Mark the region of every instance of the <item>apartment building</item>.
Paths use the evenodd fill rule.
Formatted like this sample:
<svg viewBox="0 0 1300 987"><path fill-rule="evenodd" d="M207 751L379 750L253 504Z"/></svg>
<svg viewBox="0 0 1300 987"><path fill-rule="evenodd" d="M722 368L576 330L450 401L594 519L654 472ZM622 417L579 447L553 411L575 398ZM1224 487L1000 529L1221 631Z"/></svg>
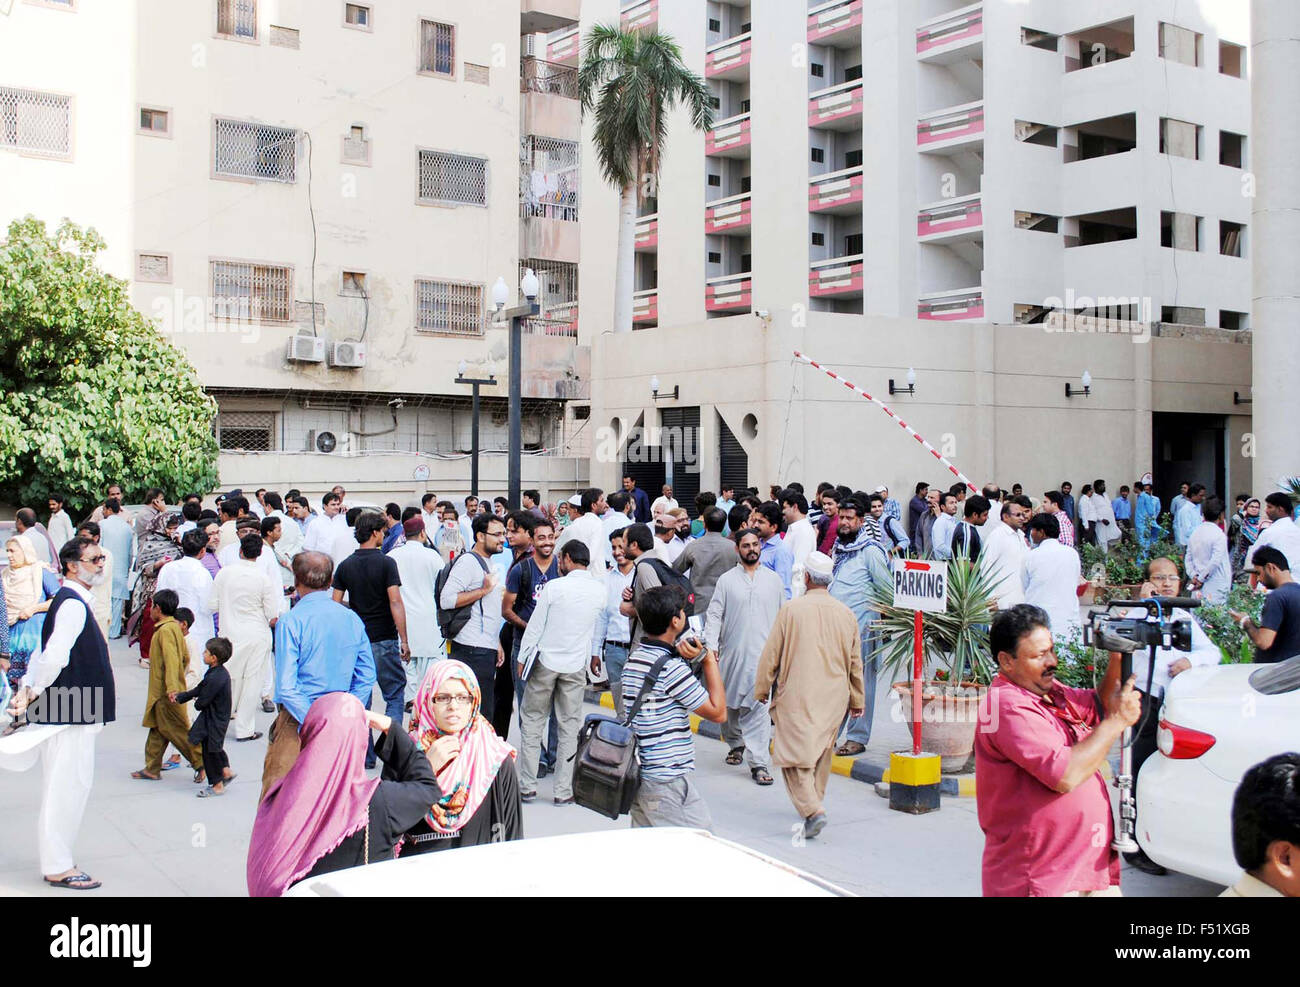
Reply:
<svg viewBox="0 0 1300 987"><path fill-rule="evenodd" d="M996 429L1019 406L1075 440L1060 451L1096 448L1096 475L1134 477L1148 469L1248 476L1229 440L1250 420L1233 398L1249 392L1249 334L1251 304L1249 11L1235 1L1001 0L832 0L828 2L640 0L621 9L623 25L669 33L712 90L716 119L708 134L692 133L683 114L675 115L655 197L642 203L637 240L635 326L646 329L689 327L667 361L642 363L642 344L624 338L593 340L593 418L624 430L671 428L682 414L700 426L700 484L740 478L762 485L837 461L814 422L813 381L791 369L787 342L827 363L846 360L875 394L913 368L945 382L908 395L931 430L954 436L973 473L1000 481L1039 466ZM700 367L729 371L725 383L673 399L662 392ZM863 410L864 455L898 454L894 438ZM1123 386L1093 387L1083 402L1065 396L1064 384L1100 376L1099 366ZM642 482L667 474L681 490L681 455L667 449ZM584 252L583 278L602 279L608 271L605 251ZM886 478L872 465L853 463L861 481L903 483L913 469ZM660 380L660 394L618 378L620 366ZM1123 345L1094 333L1098 320L1125 333ZM553 59L566 54L567 31L548 39Z"/></svg>
<svg viewBox="0 0 1300 987"><path fill-rule="evenodd" d="M508 331L493 321L492 285L502 277L513 305L526 267L539 273L541 314L524 325L523 484L567 490L585 479L587 453L571 401L585 396L589 357L576 332L580 134L575 72L544 59L545 34L578 22L579 0L488 0L470 6L445 0L203 0L186 4L153 0L22 0L8 5L0 37L0 222L31 211L53 225L63 216L98 229L108 243L103 267L130 282L133 303L185 350L217 404L221 486L320 489L340 481L363 497L431 489L443 495L468 493L472 391L457 376L485 378L480 429L482 493L505 492Z"/></svg>

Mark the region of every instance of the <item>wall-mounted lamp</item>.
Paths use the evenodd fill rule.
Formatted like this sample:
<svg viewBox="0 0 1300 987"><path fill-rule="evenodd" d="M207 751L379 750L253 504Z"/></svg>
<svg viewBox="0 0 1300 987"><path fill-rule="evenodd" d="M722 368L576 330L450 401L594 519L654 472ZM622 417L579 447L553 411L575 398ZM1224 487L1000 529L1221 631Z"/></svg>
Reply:
<svg viewBox="0 0 1300 987"><path fill-rule="evenodd" d="M1235 391L1233 393L1233 405L1252 404L1254 399L1242 397L1239 392Z"/></svg>
<svg viewBox="0 0 1300 987"><path fill-rule="evenodd" d="M894 379L890 378L888 382L888 389L891 396L904 391L910 395L914 395L915 391L916 375L914 368L909 368L906 377L906 387L896 385Z"/></svg>
<svg viewBox="0 0 1300 987"><path fill-rule="evenodd" d="M1081 377L1082 388L1074 388L1068 381L1065 385L1065 393L1067 398L1080 395L1081 394L1086 397L1090 396L1090 392L1092 380L1090 373L1086 369Z"/></svg>
<svg viewBox="0 0 1300 987"><path fill-rule="evenodd" d="M679 399L679 385L675 385L671 393L660 394L660 382L657 376L653 376L650 380L650 387L652 394L652 399L656 401L661 398L675 400Z"/></svg>

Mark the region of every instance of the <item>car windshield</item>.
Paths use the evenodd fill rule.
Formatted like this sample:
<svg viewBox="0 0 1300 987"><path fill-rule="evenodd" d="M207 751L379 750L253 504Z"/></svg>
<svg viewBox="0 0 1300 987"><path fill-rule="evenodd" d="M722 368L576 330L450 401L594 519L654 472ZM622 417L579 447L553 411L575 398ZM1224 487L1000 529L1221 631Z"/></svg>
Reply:
<svg viewBox="0 0 1300 987"><path fill-rule="evenodd" d="M1249 677L1249 684L1257 691L1266 695L1278 695L1297 691L1300 687L1300 654L1285 660L1259 668Z"/></svg>

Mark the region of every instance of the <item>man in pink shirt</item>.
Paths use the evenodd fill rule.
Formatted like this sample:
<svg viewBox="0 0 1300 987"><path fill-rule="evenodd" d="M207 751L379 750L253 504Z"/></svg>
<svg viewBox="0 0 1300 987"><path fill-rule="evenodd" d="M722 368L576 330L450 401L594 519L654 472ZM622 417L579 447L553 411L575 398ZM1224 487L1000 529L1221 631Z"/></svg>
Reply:
<svg viewBox="0 0 1300 987"><path fill-rule="evenodd" d="M990 644L1000 669L982 703L975 745L978 819L987 839L981 869L984 896L1119 895L1119 856L1111 847L1113 828L1110 799L1099 769L1124 729L1138 722L1141 707L1132 675L1122 690L1104 699L1094 690L1068 688L1054 681L1056 660L1048 616L1040 607L1022 603L996 614L990 629Z"/></svg>

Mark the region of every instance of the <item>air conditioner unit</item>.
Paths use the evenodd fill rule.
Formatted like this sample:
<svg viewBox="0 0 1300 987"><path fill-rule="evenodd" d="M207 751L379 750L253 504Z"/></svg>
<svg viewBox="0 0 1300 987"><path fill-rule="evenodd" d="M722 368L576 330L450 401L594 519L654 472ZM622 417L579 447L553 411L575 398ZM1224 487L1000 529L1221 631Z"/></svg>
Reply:
<svg viewBox="0 0 1300 987"><path fill-rule="evenodd" d="M287 340L286 359L293 362L322 363L325 359L325 339L318 337L300 334L292 336Z"/></svg>
<svg viewBox="0 0 1300 987"><path fill-rule="evenodd" d="M365 347L363 343L351 341L333 343L330 353L330 365L334 367L353 368L361 368L365 366Z"/></svg>
<svg viewBox="0 0 1300 987"><path fill-rule="evenodd" d="M311 430L307 432L306 451L311 452L329 453L338 452L347 452L349 447L349 436L344 436L340 441L333 432L325 430Z"/></svg>

